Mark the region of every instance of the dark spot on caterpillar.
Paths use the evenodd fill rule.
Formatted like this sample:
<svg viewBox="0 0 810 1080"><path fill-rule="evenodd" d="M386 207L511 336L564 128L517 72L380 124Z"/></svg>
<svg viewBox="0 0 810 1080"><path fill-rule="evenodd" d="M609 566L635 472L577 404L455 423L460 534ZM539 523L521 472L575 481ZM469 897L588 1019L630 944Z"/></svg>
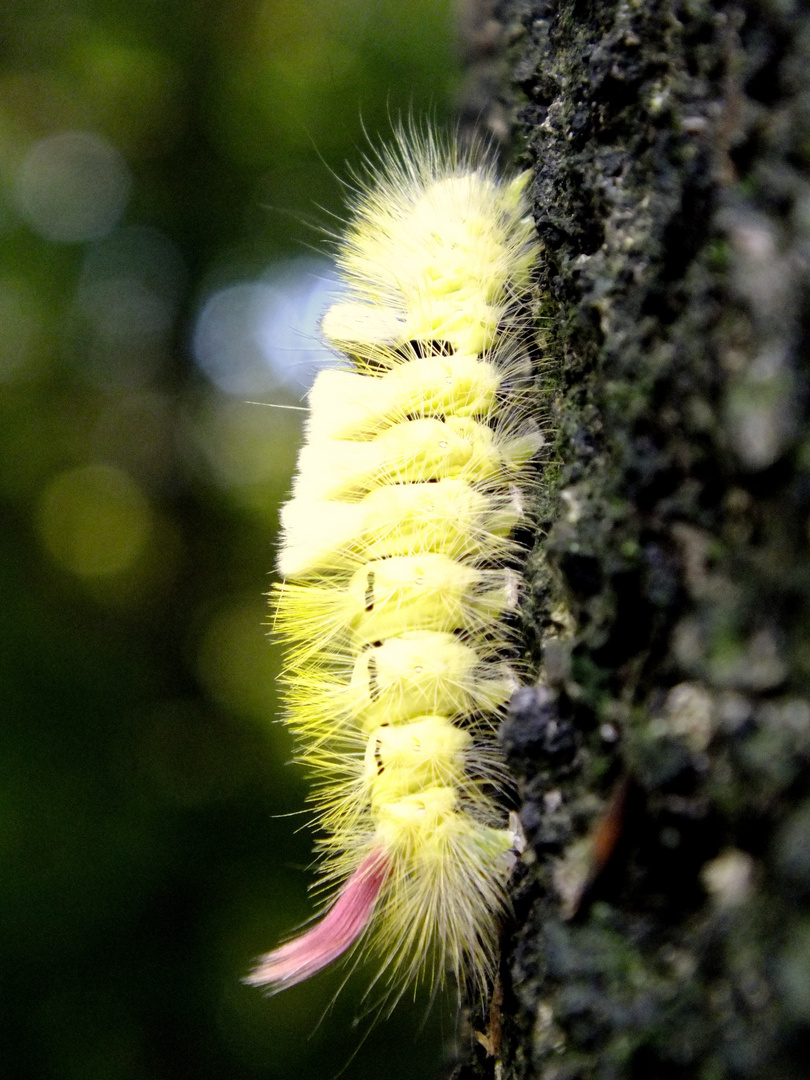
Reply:
<svg viewBox="0 0 810 1080"><path fill-rule="evenodd" d="M368 572L365 595L365 611L368 612L372 611L374 607L374 597L375 573L373 570Z"/></svg>
<svg viewBox="0 0 810 1080"><path fill-rule="evenodd" d="M369 693L371 701L374 702L379 700L380 692L378 684L378 673L376 657L372 654L368 659L367 665L369 684Z"/></svg>
<svg viewBox="0 0 810 1080"><path fill-rule="evenodd" d="M429 340L411 339L399 351L404 354L406 349L410 355L422 358L433 356L442 356L453 355L455 351L454 347L450 342L442 340Z"/></svg>
<svg viewBox="0 0 810 1080"><path fill-rule="evenodd" d="M377 775L382 775L384 768L384 764L381 753L381 739L375 740L374 757L377 764Z"/></svg>

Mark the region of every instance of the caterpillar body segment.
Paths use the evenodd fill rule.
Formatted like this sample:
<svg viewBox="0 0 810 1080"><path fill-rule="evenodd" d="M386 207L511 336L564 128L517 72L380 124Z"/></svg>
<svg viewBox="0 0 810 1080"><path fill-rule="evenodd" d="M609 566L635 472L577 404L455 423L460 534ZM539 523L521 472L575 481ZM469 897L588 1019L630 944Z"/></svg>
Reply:
<svg viewBox="0 0 810 1080"><path fill-rule="evenodd" d="M513 478L517 478L541 444L540 434L531 426L518 433L495 430L487 423L469 416L449 415L445 417L418 417L383 424L383 429L372 439L358 440L323 438L312 433L299 454L298 473L293 486L293 498L347 499L383 486L458 478L469 484L502 486Z"/></svg>
<svg viewBox="0 0 810 1080"><path fill-rule="evenodd" d="M457 477L469 482L491 482L505 466L511 449L508 444L502 448L495 446L492 429L467 417L450 417L446 420L424 419L410 420L387 427L372 441L314 440L303 447L299 456L299 472L293 488L293 495L334 500L393 484L414 483Z"/></svg>
<svg viewBox="0 0 810 1080"><path fill-rule="evenodd" d="M380 155L380 173L359 193L336 260L348 289L323 317L322 333L348 365L320 373L309 395L309 415L291 498L281 513L280 585L274 590L275 631L286 644L286 721L299 739L299 758L311 771L324 885L332 891L325 915L311 930L262 957L248 981L275 991L307 978L363 938L381 959L381 983L396 996L408 982L465 973L483 990L496 969L498 925L506 906L506 881L514 839L495 796L508 783L492 734L515 685L513 632L508 619L518 604L515 537L542 436L529 416L527 319L521 304L537 249L523 194L525 177L502 182L484 152L463 153L430 135L400 137L397 147Z"/></svg>
<svg viewBox="0 0 810 1080"><path fill-rule="evenodd" d="M339 864L346 858L342 830L347 820L354 819L362 823L371 807L372 817L396 812L396 808L404 799L420 799L433 789L453 790L457 801L469 810L473 808L476 821L500 824L498 817L493 815L491 788L506 781L504 766L492 749L481 746L481 732L462 728L444 716L427 715L399 725L385 724L371 731L365 741L363 754L346 755L343 762L344 774L335 777L333 784L317 787L313 801L323 806L319 819L327 835L320 845Z"/></svg>
<svg viewBox="0 0 810 1080"><path fill-rule="evenodd" d="M291 581L303 581L317 573L352 569L376 558L431 552L445 553L453 557L478 556L504 560L517 552L509 534L523 518L523 500L519 486L512 484L506 492L486 492L458 478L378 488L355 503L300 497L282 507L281 518L284 541L278 557L279 574Z"/></svg>
<svg viewBox="0 0 810 1080"><path fill-rule="evenodd" d="M504 378L503 370L491 362L463 354L421 356L416 351L404 364L401 356L379 377L338 369L324 370L309 393L309 417L306 430L312 438L355 439L375 439L384 424L411 417L442 417L452 408L454 417L488 416L494 409L498 389Z"/></svg>
<svg viewBox="0 0 810 1080"><path fill-rule="evenodd" d="M470 635L494 633L505 644L509 631L499 620L502 615L517 610L518 578L513 569L480 567L437 552L425 553L371 560L353 572L343 587L337 588L329 576L322 576L309 585L285 585L277 590L274 628L293 644L296 662L304 662L317 653L343 646L354 651L396 635L405 626L416 630L465 631Z"/></svg>
<svg viewBox="0 0 810 1080"><path fill-rule="evenodd" d="M334 672L326 676L319 663L292 668L287 672L288 724L302 740L319 743L326 737L338 737L355 729L365 734L383 723L401 723L429 711L457 718L480 713L491 717L499 712L520 685L506 662L495 662L488 645L477 648L452 633L414 630L372 645L360 652L352 663L338 656Z"/></svg>

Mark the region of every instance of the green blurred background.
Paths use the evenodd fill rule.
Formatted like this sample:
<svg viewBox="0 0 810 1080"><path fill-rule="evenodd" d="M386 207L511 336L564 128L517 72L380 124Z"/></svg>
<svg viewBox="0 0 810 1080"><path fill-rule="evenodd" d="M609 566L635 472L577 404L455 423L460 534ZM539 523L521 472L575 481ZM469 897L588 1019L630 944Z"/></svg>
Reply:
<svg viewBox="0 0 810 1080"><path fill-rule="evenodd" d="M239 983L253 959L313 913L304 778L289 764L291 744L275 720L278 655L266 639L265 594L275 554L278 505L290 485L301 414L248 403L299 404L319 355L316 327L331 281L323 235L341 212L343 178L367 147L365 134L385 136L403 112L445 120L457 79L451 0L139 0L5 0L0 18L0 966L0 1075L18 1080L336 1077L438 1076L454 1030L449 1004L406 1001L364 1039L368 972L357 971L329 1010L346 973L337 970L270 1000Z"/></svg>

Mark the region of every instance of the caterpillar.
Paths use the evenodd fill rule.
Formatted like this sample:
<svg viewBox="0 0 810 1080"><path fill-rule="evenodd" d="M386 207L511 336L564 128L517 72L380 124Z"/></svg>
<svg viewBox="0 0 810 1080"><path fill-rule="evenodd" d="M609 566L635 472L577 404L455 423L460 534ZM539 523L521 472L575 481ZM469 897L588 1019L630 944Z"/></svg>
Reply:
<svg viewBox="0 0 810 1080"><path fill-rule="evenodd" d="M484 990L497 968L497 930L507 905L506 886L515 840L496 797L508 781L493 738L500 714L515 688L513 613L518 600L516 527L524 520L524 498L536 471L533 460L544 441L531 412L525 297L538 248L525 197L527 174L502 181L486 148L464 150L434 134L400 131L393 148L381 150L371 178L357 186L336 259L346 290L322 317L322 335L346 363L320 372L308 396L309 413L291 499L281 510L280 583L274 590L275 629L286 648L286 722L298 738L299 758L316 779L313 794L324 888L332 892L322 918L308 930L260 958L246 981L274 992L303 981L363 940L381 959L380 978L390 991L426 977L441 982L448 971Z"/></svg>

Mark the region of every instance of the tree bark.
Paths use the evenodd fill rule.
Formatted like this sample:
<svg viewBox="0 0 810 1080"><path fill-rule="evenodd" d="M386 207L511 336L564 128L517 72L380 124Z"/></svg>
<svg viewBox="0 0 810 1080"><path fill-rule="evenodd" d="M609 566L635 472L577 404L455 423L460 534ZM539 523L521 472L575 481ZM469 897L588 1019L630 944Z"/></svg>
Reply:
<svg viewBox="0 0 810 1080"><path fill-rule="evenodd" d="M504 942L501 1062L481 1055L470 1073L517 1080L805 1078L810 1072L810 440L807 422L810 321L810 12L791 0L505 0L498 10L523 98L511 103L533 175L534 214L544 246L538 288L543 355L540 389L552 449L537 500L541 537L529 561L526 621L540 682L517 696L501 739L518 779L530 854L515 888L515 921Z"/></svg>

